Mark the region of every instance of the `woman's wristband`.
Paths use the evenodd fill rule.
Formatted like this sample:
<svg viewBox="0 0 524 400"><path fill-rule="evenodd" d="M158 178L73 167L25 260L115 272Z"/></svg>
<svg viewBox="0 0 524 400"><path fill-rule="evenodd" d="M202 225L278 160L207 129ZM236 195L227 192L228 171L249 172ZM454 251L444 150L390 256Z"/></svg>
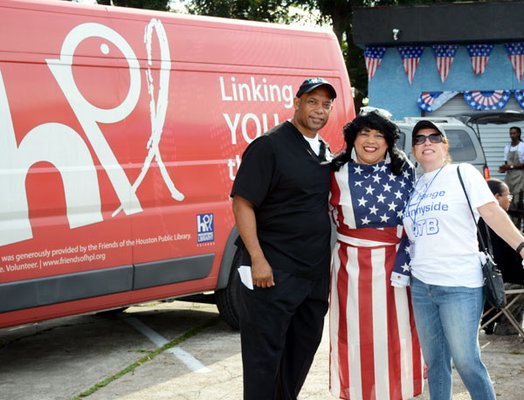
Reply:
<svg viewBox="0 0 524 400"><path fill-rule="evenodd" d="M520 252L524 247L524 242L521 242L517 247L515 250L516 252L520 254Z"/></svg>

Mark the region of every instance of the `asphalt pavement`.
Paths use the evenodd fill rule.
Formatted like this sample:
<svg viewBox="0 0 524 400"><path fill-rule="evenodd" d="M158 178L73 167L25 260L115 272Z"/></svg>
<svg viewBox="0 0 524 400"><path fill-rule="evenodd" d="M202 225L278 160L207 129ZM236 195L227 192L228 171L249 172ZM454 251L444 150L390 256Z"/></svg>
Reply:
<svg viewBox="0 0 524 400"><path fill-rule="evenodd" d="M64 318L12 329L0 329L0 400L59 400L63 399L118 400L242 400L242 376L239 334L228 327L220 318L214 305L175 301L168 303L154 303L132 307L120 314L99 314ZM482 355L494 381L498 400L521 400L524 395L524 341L517 336L487 336L481 333ZM300 400L332 400L328 390L328 338L326 333L300 396ZM454 400L470 399L455 372ZM428 399L427 391L418 400Z"/></svg>

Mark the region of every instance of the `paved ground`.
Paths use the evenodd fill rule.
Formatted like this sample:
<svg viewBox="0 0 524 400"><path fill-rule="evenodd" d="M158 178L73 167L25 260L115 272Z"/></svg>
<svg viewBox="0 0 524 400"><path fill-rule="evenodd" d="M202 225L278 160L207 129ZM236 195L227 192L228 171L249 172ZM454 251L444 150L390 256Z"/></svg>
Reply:
<svg viewBox="0 0 524 400"><path fill-rule="evenodd" d="M242 382L239 334L230 330L219 318L215 306L180 302L133 307L120 317L84 316L46 322L37 326L24 328L9 332L0 331L0 399L19 400L43 399L134 400L238 400L242 399ZM520 400L524 398L524 341L516 336L486 336L482 333L483 358L494 380L498 400ZM325 335L299 400L332 400L327 388L328 342ZM456 375L453 400L465 400L470 399ZM426 394L417 400L430 399Z"/></svg>

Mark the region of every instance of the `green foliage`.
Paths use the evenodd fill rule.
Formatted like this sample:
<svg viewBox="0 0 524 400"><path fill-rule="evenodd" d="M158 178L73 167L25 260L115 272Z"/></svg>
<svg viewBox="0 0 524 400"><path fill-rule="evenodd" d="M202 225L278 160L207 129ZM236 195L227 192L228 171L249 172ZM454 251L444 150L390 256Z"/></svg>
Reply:
<svg viewBox="0 0 524 400"><path fill-rule="evenodd" d="M113 5L117 6L134 8L167 11L169 10L168 4L170 0L113 0ZM111 5L111 0L97 0L97 3L103 5Z"/></svg>
<svg viewBox="0 0 524 400"><path fill-rule="evenodd" d="M229 1L221 0L192 0L187 5L188 12L192 14L214 16L239 19L248 20L285 23L290 21L287 7L290 1L286 0L233 0Z"/></svg>

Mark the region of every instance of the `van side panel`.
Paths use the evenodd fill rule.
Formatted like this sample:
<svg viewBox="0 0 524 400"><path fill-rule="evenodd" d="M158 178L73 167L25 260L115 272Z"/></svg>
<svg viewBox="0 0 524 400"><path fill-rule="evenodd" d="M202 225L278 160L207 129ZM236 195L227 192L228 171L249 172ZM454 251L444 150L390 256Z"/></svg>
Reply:
<svg viewBox="0 0 524 400"><path fill-rule="evenodd" d="M338 93L332 116L322 133L335 152L343 146L341 127L354 116L351 88L337 42L333 34L267 24L108 7L73 4L66 2L4 0L0 5L0 149L0 187L9 195L0 197L0 327L213 290L225 284L224 253L229 258L234 223L229 194L244 149L252 140L293 115L293 98L302 80L319 75L331 81Z"/></svg>
<svg viewBox="0 0 524 400"><path fill-rule="evenodd" d="M0 313L28 308L37 307L80 299L99 296L132 290L133 284L133 270L132 266L119 267L60 275L53 277L47 277L0 284L0 291L2 295L0 303Z"/></svg>

